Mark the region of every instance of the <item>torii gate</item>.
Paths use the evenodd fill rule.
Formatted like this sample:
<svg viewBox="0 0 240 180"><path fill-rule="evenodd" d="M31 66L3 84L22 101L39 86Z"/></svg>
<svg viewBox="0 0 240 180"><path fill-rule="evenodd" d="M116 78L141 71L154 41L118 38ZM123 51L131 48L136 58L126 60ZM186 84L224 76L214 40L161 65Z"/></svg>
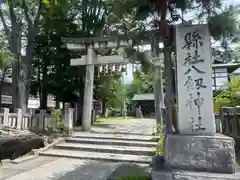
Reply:
<svg viewBox="0 0 240 180"><path fill-rule="evenodd" d="M102 56L97 56L95 50L105 48L117 48L131 45L131 41L129 40L120 40L119 38L115 37L108 37L104 38L82 38L78 39L72 38L62 38L63 42L67 44L67 48L71 50L77 50L86 49L87 46L87 55L77 59L71 59L71 66L81 66L86 65L85 87L84 92L83 116L82 119L82 130L85 131L89 131L91 127L91 122L92 104L93 96L94 74L94 67L95 65L106 64L126 64L130 61L122 56L124 55Z"/></svg>
<svg viewBox="0 0 240 180"><path fill-rule="evenodd" d="M107 64L114 64L118 63L121 64L125 64L129 62L129 61L121 56L116 56L114 57L108 56L97 58L96 54L94 53L93 49L97 49L105 47L113 48L118 47L122 47L130 45L133 42L122 35L122 40L120 36L116 37L107 37L101 38L103 37L81 38L62 38L62 41L67 44L68 49L75 50L80 50L88 48L88 54L82 58L77 60L71 60L71 65L87 65L86 74L85 89L84 98L83 119L83 123L82 128L86 131L90 129L91 123L91 109L92 105L93 85L94 69L94 65L99 64L103 64L104 61L106 65ZM172 86L172 65L170 61L166 58L164 59L166 78L166 99L167 97L166 105L167 113L166 117L167 117L166 125L168 130L166 131L171 132L172 126L172 93L173 95ZM134 40L136 44L142 45L151 44L153 39L159 34L159 30L151 30L141 34L136 38ZM155 91L155 97L159 96L159 91ZM159 103L159 101L155 99L155 103ZM159 106L155 110L160 111ZM162 99L160 96L158 99ZM157 117L158 120L161 117ZM160 114L160 112L156 114ZM157 73L158 71L154 72Z"/></svg>

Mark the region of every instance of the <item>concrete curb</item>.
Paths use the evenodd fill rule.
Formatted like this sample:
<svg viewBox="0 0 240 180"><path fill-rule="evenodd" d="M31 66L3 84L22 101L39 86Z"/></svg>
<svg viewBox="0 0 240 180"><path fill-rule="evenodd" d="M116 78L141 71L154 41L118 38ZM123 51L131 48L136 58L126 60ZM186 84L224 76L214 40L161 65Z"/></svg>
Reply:
<svg viewBox="0 0 240 180"><path fill-rule="evenodd" d="M35 158L39 157L39 155L40 153L45 151L51 148L57 144L62 142L65 141L65 138L61 137L56 139L54 139L56 140L52 143L43 148L39 149L33 149L33 150L29 152L29 154L18 158L14 160L10 161L10 163L14 164L18 164L26 161L31 160Z"/></svg>

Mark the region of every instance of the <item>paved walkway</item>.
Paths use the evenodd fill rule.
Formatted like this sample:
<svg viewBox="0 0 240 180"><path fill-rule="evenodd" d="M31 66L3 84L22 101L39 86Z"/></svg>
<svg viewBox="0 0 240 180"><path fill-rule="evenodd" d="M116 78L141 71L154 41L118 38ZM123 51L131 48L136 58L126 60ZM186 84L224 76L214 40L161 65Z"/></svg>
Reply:
<svg viewBox="0 0 240 180"><path fill-rule="evenodd" d="M57 158L43 157L39 157L39 158L18 164L12 164L5 162L0 170L0 180L106 180L109 175L115 170L119 163L100 162L96 161L79 160L73 159Z"/></svg>
<svg viewBox="0 0 240 180"><path fill-rule="evenodd" d="M99 161L82 160L74 159L57 158L49 157L41 157L19 164L12 164L5 161L0 169L0 180L106 180L109 175L121 164L119 163L115 163ZM126 120L109 120L104 123L99 124L93 126L92 130L97 132L122 133L152 134L152 128L155 123L155 119L128 119Z"/></svg>
<svg viewBox="0 0 240 180"><path fill-rule="evenodd" d="M126 133L145 134L152 134L153 132L153 127L156 123L156 121L157 120L148 118L140 119L132 118L134 119L130 119L122 120L124 119L119 120L113 119L114 120L109 119L102 123L93 125L94 126L90 129L93 131L98 132L120 133Z"/></svg>

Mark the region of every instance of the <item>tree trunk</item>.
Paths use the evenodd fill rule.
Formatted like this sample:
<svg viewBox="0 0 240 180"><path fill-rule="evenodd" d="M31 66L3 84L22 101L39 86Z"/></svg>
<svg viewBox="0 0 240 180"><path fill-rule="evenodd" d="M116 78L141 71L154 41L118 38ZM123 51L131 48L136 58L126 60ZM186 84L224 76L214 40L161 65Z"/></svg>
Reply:
<svg viewBox="0 0 240 180"><path fill-rule="evenodd" d="M82 121L83 111L83 98L84 100L83 96L80 95L84 94L84 88L79 88L78 90L79 94L78 101L78 107L77 105L78 109L78 115L76 125L82 125Z"/></svg>
<svg viewBox="0 0 240 180"><path fill-rule="evenodd" d="M17 79L18 75L17 76L18 72L18 64L16 63L14 63L12 67L12 103L13 111L15 112L18 107L19 109L18 93L18 83Z"/></svg>
<svg viewBox="0 0 240 180"><path fill-rule="evenodd" d="M104 101L102 101L102 116L105 117L106 117L107 107L107 103Z"/></svg>
<svg viewBox="0 0 240 180"><path fill-rule="evenodd" d="M82 123L82 119L83 111L83 107L82 102L79 102L78 105L78 119L76 123L76 125L80 125L81 127Z"/></svg>
<svg viewBox="0 0 240 180"><path fill-rule="evenodd" d="M65 104L66 106L65 102L62 102L62 108L63 106L62 110L63 108L63 112L65 112Z"/></svg>
<svg viewBox="0 0 240 180"><path fill-rule="evenodd" d="M45 65L42 73L43 74L42 81L40 78L40 72L39 75L39 83L41 83L41 86L39 94L40 94L40 108L43 109L47 109L47 105L48 95L47 91L46 91L43 83L44 83L46 76L47 72L47 68Z"/></svg>
<svg viewBox="0 0 240 180"><path fill-rule="evenodd" d="M28 85L29 68L29 64L27 59L23 58L21 62L20 70L18 78L18 85L19 99L19 103L20 107L22 110L23 114L27 112L27 108L28 98L29 94L27 93L29 92Z"/></svg>
<svg viewBox="0 0 240 180"><path fill-rule="evenodd" d="M55 104L56 109L59 109L60 107L60 102L57 96L56 95L55 100L56 106Z"/></svg>
<svg viewBox="0 0 240 180"><path fill-rule="evenodd" d="M40 109L47 109L47 101L48 93L46 92L44 87L41 87L40 100Z"/></svg>
<svg viewBox="0 0 240 180"><path fill-rule="evenodd" d="M164 58L165 70L166 88L165 102L166 112L166 117L165 115L166 121L166 129L167 133L172 133L172 122L173 102L173 91L172 82L173 78L172 73L172 67L171 52L171 48L165 45L164 48Z"/></svg>

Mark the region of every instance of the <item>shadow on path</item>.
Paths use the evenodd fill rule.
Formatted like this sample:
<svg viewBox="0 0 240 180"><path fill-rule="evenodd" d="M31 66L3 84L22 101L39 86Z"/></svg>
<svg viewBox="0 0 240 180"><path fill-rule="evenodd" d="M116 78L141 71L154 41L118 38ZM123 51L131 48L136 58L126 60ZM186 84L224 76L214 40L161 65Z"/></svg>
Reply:
<svg viewBox="0 0 240 180"><path fill-rule="evenodd" d="M115 163L110 163L98 161L90 161L80 166L76 165L74 166L75 168L74 170L61 175L62 174L55 174L53 175L54 177L50 179L52 180L106 180L111 173L115 170L118 165Z"/></svg>

